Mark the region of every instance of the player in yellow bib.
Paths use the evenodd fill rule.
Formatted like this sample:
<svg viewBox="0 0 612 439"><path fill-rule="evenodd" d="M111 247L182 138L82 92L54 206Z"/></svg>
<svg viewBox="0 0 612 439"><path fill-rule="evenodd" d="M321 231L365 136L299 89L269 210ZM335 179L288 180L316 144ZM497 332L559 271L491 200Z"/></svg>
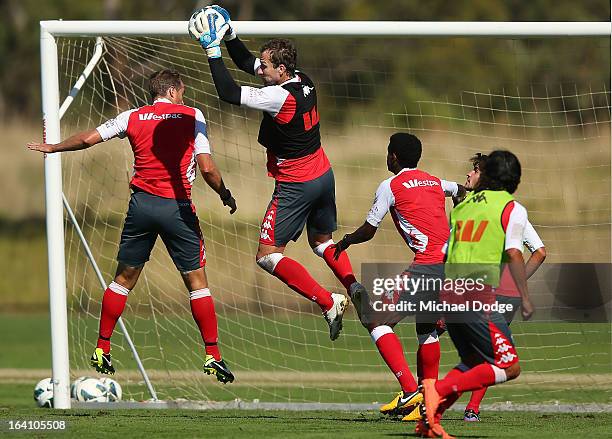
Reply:
<svg viewBox="0 0 612 439"><path fill-rule="evenodd" d="M495 292L497 303L503 304L507 309L503 314L506 322L510 325L514 317L515 312L520 308L521 302L520 294L514 283L512 276L508 269L502 271L498 289L497 287ZM527 221L524 231L523 238L523 244L530 254L525 266L526 275L527 281L535 273L545 260L546 256L546 250L543 242L535 229L531 223ZM480 404L485 395L487 387L473 391L464 413L464 421L473 422L480 421ZM484 166L487 156L483 154L477 153L469 160L472 164L472 169L468 172L466 181L464 185L469 191L473 191L477 185L480 177L480 168ZM457 206L463 199L452 198Z"/></svg>
<svg viewBox="0 0 612 439"><path fill-rule="evenodd" d="M494 290L499 285L502 263L507 263L521 297L522 316L525 320L531 318L533 307L528 296L524 262L522 256L522 239L527 219L527 212L512 196L519 184L521 175L521 166L516 156L508 151L493 151L485 162L479 182L474 191L451 212L451 232L448 245L445 270L447 278L466 286L468 280L472 280L475 294L461 293L461 301L471 307L459 315L447 316L447 329L462 361L441 380L428 379L423 381L426 411L426 417L417 424L416 433L430 437L449 437L440 424L443 413L465 392L479 389L514 379L520 374L518 358L509 327L501 313L486 309L495 303ZM450 290L448 295L455 299L459 293Z"/></svg>

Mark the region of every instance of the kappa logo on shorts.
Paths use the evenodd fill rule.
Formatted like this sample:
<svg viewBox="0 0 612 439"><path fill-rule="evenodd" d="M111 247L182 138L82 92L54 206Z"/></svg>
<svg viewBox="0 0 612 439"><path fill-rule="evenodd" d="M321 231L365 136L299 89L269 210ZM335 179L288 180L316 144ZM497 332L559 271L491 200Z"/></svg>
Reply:
<svg viewBox="0 0 612 439"><path fill-rule="evenodd" d="M494 335L495 355L495 359L497 364L512 364L518 357L515 352L513 345L509 343L505 336L495 331Z"/></svg>
<svg viewBox="0 0 612 439"><path fill-rule="evenodd" d="M260 235L260 239L270 241L271 239L269 232L272 228L272 223L274 219L275 210L271 209L267 214L262 225Z"/></svg>

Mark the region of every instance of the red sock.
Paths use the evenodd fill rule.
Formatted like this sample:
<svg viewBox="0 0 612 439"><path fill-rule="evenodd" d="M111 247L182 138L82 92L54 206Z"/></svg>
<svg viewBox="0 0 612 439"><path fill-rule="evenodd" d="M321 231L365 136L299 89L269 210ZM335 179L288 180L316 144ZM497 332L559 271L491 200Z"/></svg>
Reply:
<svg viewBox="0 0 612 439"><path fill-rule="evenodd" d="M478 413L480 404L486 393L487 389L487 387L483 387L482 389L474 390L471 395L469 402L466 407L466 409L471 409Z"/></svg>
<svg viewBox="0 0 612 439"><path fill-rule="evenodd" d="M436 382L436 389L440 395L440 396L445 397L453 393L469 391L475 390L495 384L495 373L491 364L487 363L482 363L461 374L449 374L442 380Z"/></svg>
<svg viewBox="0 0 612 439"><path fill-rule="evenodd" d="M290 258L284 256L276 265L273 272L275 276L286 284L292 289L308 299L316 303L321 307L322 311L328 311L333 305L333 300L330 293L317 283L303 266L296 261Z"/></svg>
<svg viewBox="0 0 612 439"><path fill-rule="evenodd" d="M436 413L436 421L439 422L442 418L444 412L449 408L461 397L462 393L454 393L447 396L440 404ZM453 367L447 374L444 379L457 379L463 375L463 372Z"/></svg>
<svg viewBox="0 0 612 439"><path fill-rule="evenodd" d="M439 341L431 343L420 344L417 353L417 375L419 379L419 382L425 379L438 379L440 356L440 345Z"/></svg>
<svg viewBox="0 0 612 439"><path fill-rule="evenodd" d="M372 336L381 355L392 372L401 385L402 390L412 393L417 390L417 384L410 370L405 358L400 340L390 327L386 326L379 326L372 331Z"/></svg>
<svg viewBox="0 0 612 439"><path fill-rule="evenodd" d="M448 396L441 402L435 415L435 418L438 423L440 422L445 411L449 408L461 397L462 393L456 393Z"/></svg>
<svg viewBox="0 0 612 439"><path fill-rule="evenodd" d="M110 353L110 339L117 321L121 315L125 307L129 291L128 289L112 281L105 291L103 296L100 319L99 326L99 335L97 347L102 349L105 354Z"/></svg>
<svg viewBox="0 0 612 439"><path fill-rule="evenodd" d="M453 368L448 372L444 378L445 380L448 379L457 379L462 376L464 372L456 368Z"/></svg>
<svg viewBox="0 0 612 439"><path fill-rule="evenodd" d="M217 343L218 341L218 335L217 320L213 301L208 287L190 292L190 305L193 317L200 331L203 340L205 344L205 350L207 355L212 355L216 360L220 360L221 357Z"/></svg>
<svg viewBox="0 0 612 439"><path fill-rule="evenodd" d="M346 289L348 290L351 284L352 284L356 281L350 261L346 251L341 252L337 260L333 258L335 247L330 245L323 251L323 258L327 264Z"/></svg>

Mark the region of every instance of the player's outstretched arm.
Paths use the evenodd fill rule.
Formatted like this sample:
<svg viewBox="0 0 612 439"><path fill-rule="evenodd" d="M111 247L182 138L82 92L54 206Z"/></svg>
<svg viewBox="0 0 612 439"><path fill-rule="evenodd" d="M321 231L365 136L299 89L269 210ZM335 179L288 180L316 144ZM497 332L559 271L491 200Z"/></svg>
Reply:
<svg viewBox="0 0 612 439"><path fill-rule="evenodd" d="M72 136L57 144L50 144L34 142L30 142L26 145L28 149L45 153L51 153L82 150L93 146L103 141L102 137L96 129L93 129L80 132Z"/></svg>
<svg viewBox="0 0 612 439"><path fill-rule="evenodd" d="M197 155L197 160L198 166L206 183L218 194L224 206L229 206L231 215L237 210L236 202L229 189L227 189L223 181L221 174L212 158L210 154L204 153Z"/></svg>
<svg viewBox="0 0 612 439"><path fill-rule="evenodd" d="M441 180L441 185L446 197L452 197L454 207L461 202L466 196L467 192L466 187L453 181Z"/></svg>
<svg viewBox="0 0 612 439"><path fill-rule="evenodd" d="M457 205L465 199L467 194L467 190L465 186L458 184L457 187L457 191L456 195L452 195L453 206Z"/></svg>
<svg viewBox="0 0 612 439"><path fill-rule="evenodd" d="M222 39L236 40L235 33L231 27L231 22L228 11L216 5L213 5L195 12L190 18L188 28L189 34L200 43L207 55L211 72L219 98L224 101L236 105L240 105L241 89L232 78L223 61L221 55L220 43ZM240 51L239 44L236 44L234 48L239 59L240 63L244 64L243 55L239 55ZM254 73L254 66L255 62L253 57L251 69L250 73Z"/></svg>
<svg viewBox="0 0 612 439"><path fill-rule="evenodd" d="M334 258L338 259L342 251L346 250L350 245L362 243L371 240L375 235L377 228L366 221L365 223L352 233L347 234L337 243L335 245Z"/></svg>
<svg viewBox="0 0 612 439"><path fill-rule="evenodd" d="M225 45L232 60L239 69L247 73L256 76L255 65L257 58L252 54L241 40L237 36L234 39L225 41Z"/></svg>
<svg viewBox="0 0 612 439"><path fill-rule="evenodd" d="M238 38L233 25L232 24L229 12L223 7L216 5L212 5L205 8L204 11L211 9L218 13L222 20L219 20L218 26L227 25L227 30L223 38L230 57L237 67L248 74L255 75L255 69L256 57L252 55L243 42Z"/></svg>
<svg viewBox="0 0 612 439"><path fill-rule="evenodd" d="M209 64L216 90L220 99L231 104L237 105L241 105L241 87L234 81L221 58L208 58Z"/></svg>

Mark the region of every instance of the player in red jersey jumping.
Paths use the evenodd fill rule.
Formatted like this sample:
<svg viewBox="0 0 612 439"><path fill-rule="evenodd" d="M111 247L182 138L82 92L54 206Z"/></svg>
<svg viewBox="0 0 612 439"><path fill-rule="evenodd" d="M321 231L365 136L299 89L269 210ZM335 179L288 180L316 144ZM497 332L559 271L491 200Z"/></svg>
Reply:
<svg viewBox="0 0 612 439"><path fill-rule="evenodd" d="M224 184L221 175L212 158L206 128L206 123L201 110L183 104L184 84L178 72L166 69L153 73L149 79L149 90L154 104L126 111L96 128L80 132L55 145L32 142L27 144L28 149L48 153L82 150L113 138L128 138L134 154L134 173L130 183L132 192L119 246L117 271L114 279L103 294L98 343L90 361L99 373L114 374L110 351L110 339L117 321L123 312L129 292L133 289L159 235L162 239L189 292L192 314L202 336L205 346L204 372L215 375L220 382L233 382L234 376L222 358L217 345L218 339L217 319L205 271L205 247L194 205L191 200L191 188L198 166L205 181L220 197L233 214L236 209L236 202Z"/></svg>
<svg viewBox="0 0 612 439"><path fill-rule="evenodd" d="M342 318L349 301L343 294L330 293L317 282L300 263L283 255L287 244L298 239L305 225L309 244L315 253L324 260L350 294L364 288L356 281L348 256L344 251L334 259L332 233L337 229L334 174L321 144L316 86L307 75L296 69L297 52L290 40L273 39L261 46L259 59L253 56L232 29L228 11L218 6L212 6L193 13L189 23L189 32L206 50L213 79L220 99L226 102L262 111L263 115L258 138L259 143L266 148L268 159L267 167L269 175L275 179L275 189L262 222L256 259L258 265L306 298L318 304L330 328L330 338L335 341L342 328ZM265 85L261 88L238 86L230 75L221 57L220 41L223 37L230 57L238 68L252 75L259 76Z"/></svg>
<svg viewBox="0 0 612 439"><path fill-rule="evenodd" d="M415 255L413 262L403 274L410 277L441 281L444 277L443 265L444 259L443 249L449 236L449 228L445 210L445 196L463 196L465 189L456 183L442 180L417 168L422 152L421 142L416 136L405 133L396 133L390 137L387 156L387 168L393 175L378 186L373 204L363 225L352 233L344 236L335 246L336 254L344 251L351 245L366 242L373 238L385 215L390 212L399 234ZM354 305L360 312L361 322L369 332L381 355L399 382L402 390L392 402L381 407L381 412L392 415L406 414L405 420L418 420L421 416L421 404L423 396L409 368L399 339L392 328L407 316L415 312L390 312L380 311L380 307L372 306L370 298L364 297L353 297ZM417 356L417 368L419 381L429 378L437 379L440 356L440 349L436 324L439 316L437 314L416 311L416 329L419 345ZM424 302L437 299L438 289L433 286L412 291L402 291L391 300L395 305L403 301Z"/></svg>

